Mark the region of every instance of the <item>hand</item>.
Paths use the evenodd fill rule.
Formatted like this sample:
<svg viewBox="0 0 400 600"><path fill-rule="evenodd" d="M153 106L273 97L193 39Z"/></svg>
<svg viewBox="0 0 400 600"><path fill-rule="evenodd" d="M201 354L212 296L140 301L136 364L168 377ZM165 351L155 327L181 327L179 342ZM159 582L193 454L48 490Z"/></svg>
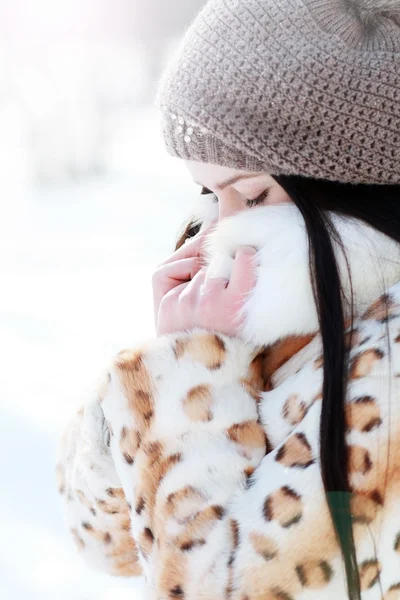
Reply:
<svg viewBox="0 0 400 600"><path fill-rule="evenodd" d="M214 225L213 223L210 227L198 233L177 250L166 260L158 266L152 278L154 314L156 328L158 334L158 320L160 303L167 293L181 284L191 281L202 266L202 245L208 233L210 232Z"/></svg>
<svg viewBox="0 0 400 600"><path fill-rule="evenodd" d="M243 246L237 250L233 264L229 281L221 278L207 278L207 268L198 264L199 254L192 258L198 262L186 263L188 267L192 266L191 280L179 283L175 280L176 285L168 290L162 298L159 304L156 326L158 335L191 329L197 327L221 332L233 336L238 336L241 324L239 313L248 294L253 288L256 282L256 274L255 261L256 251L253 247ZM196 253L199 247L194 246Z"/></svg>

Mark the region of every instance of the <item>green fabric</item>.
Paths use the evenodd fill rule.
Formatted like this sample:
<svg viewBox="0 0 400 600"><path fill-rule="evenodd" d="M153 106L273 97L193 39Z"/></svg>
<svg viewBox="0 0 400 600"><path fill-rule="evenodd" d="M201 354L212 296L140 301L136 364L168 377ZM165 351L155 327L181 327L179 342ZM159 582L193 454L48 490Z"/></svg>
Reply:
<svg viewBox="0 0 400 600"><path fill-rule="evenodd" d="M360 585L353 535L352 526L353 520L351 512L351 492L336 491L338 492L327 492L327 500L336 532L342 551L345 567L348 585L349 599L356 600L360 598Z"/></svg>

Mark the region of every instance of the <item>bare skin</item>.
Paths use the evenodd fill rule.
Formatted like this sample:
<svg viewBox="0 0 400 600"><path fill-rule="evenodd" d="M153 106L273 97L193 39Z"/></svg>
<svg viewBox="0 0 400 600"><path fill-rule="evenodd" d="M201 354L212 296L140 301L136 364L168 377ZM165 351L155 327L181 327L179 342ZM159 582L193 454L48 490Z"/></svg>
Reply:
<svg viewBox="0 0 400 600"><path fill-rule="evenodd" d="M207 269L202 267L200 259L204 240L210 229L198 234L157 267L152 279L153 291L154 311L157 335L199 327L207 329L213 329L232 336L238 335L238 327L237 314L246 296L252 289L256 282L254 258L257 249L246 246L239 248L236 254L230 280L206 278ZM218 201L219 221L243 210L251 210L252 207L290 202L290 198L280 185L268 173L243 171L226 167L193 161L184 161L194 181L216 195Z"/></svg>

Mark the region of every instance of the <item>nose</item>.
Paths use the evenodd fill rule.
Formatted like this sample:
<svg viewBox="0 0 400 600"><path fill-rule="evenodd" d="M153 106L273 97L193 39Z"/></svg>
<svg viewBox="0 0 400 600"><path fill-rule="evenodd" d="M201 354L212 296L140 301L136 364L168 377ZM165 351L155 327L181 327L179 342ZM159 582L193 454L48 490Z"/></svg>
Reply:
<svg viewBox="0 0 400 600"><path fill-rule="evenodd" d="M222 194L218 196L219 212L219 221L225 218L233 215L245 209L245 205L242 199L236 194Z"/></svg>

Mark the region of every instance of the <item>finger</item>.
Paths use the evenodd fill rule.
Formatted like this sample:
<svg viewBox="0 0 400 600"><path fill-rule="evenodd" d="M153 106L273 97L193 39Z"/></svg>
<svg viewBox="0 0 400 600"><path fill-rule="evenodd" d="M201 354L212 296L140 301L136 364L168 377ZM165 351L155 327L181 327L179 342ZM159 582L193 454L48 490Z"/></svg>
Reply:
<svg viewBox="0 0 400 600"><path fill-rule="evenodd" d="M174 282L184 282L191 281L200 268L200 262L199 257L190 257L181 259L161 265L157 270L155 275L158 280L166 280Z"/></svg>
<svg viewBox="0 0 400 600"><path fill-rule="evenodd" d="M170 302L174 302L178 299L181 294L187 287L191 282L189 281L190 282L185 282L178 285L171 289L164 295L162 299L162 302L165 306L165 304Z"/></svg>
<svg viewBox="0 0 400 600"><path fill-rule="evenodd" d="M237 250L233 264L231 277L228 286L228 288L240 293L246 294L254 288L257 280L257 266L256 262L257 250L250 246L242 246Z"/></svg>
<svg viewBox="0 0 400 600"><path fill-rule="evenodd" d="M166 260L161 264L166 264L175 261L179 259L188 258L197 256L201 256L202 246L206 237L211 231L215 225L214 223L198 233L177 250Z"/></svg>
<svg viewBox="0 0 400 600"><path fill-rule="evenodd" d="M205 277L204 284L201 291L202 295L208 294L212 292L217 290L221 291L226 289L229 283L228 279L223 278L211 277Z"/></svg>
<svg viewBox="0 0 400 600"><path fill-rule="evenodd" d="M164 321L173 321L180 317L181 312L179 309L179 305L180 295L189 284L191 282L187 282L176 286L168 291L161 299L157 310L155 316L156 328L165 332Z"/></svg>
<svg viewBox="0 0 400 600"><path fill-rule="evenodd" d="M205 278L206 273L204 269L200 269L196 274L193 279L183 287L182 285L179 295L181 300L187 301L194 298L199 296L201 293Z"/></svg>
<svg viewBox="0 0 400 600"><path fill-rule="evenodd" d="M172 321L179 322L181 325L185 320L185 314L187 318L187 313L193 313L197 298L199 293L198 291L205 276L199 272L196 275L192 281L183 283L175 287L165 294L161 301L160 307L162 307L164 314L168 314L170 321L173 314Z"/></svg>
<svg viewBox="0 0 400 600"><path fill-rule="evenodd" d="M183 283L170 290L163 298L160 305L161 319L159 315L156 321L156 328L159 333L166 333L186 329L195 315L195 311L198 297L198 290L204 279L204 273L198 272L192 281Z"/></svg>

